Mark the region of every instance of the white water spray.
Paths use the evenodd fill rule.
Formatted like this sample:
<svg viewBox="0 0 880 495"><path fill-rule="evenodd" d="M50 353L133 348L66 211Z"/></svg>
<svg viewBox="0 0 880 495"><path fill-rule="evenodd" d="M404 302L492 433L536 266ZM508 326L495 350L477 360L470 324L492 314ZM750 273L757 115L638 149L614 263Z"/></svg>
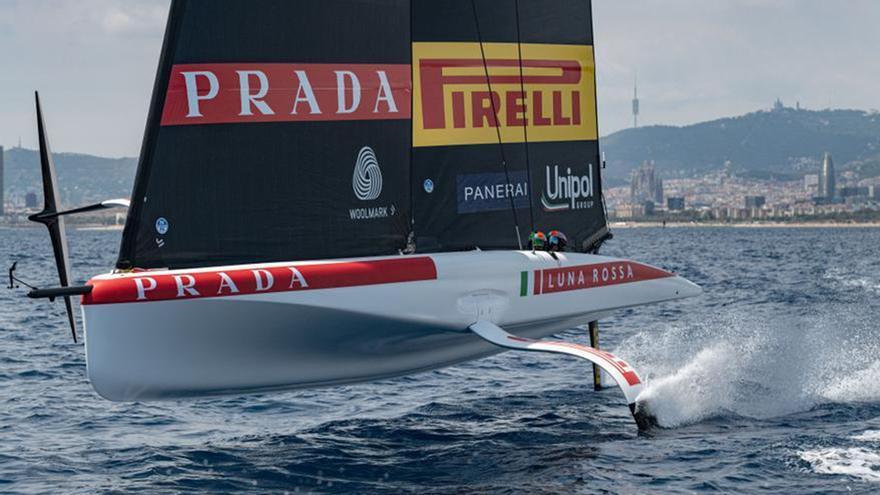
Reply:
<svg viewBox="0 0 880 495"><path fill-rule="evenodd" d="M856 315L850 305L846 311L830 311L824 306L821 316L813 315L785 318L757 310L745 315L720 316L708 322L643 332L623 341L616 353L636 366L647 379L647 386L641 397L662 427L676 427L727 414L756 418L767 418L801 412L823 403L880 402L880 339L876 338L875 323L869 315Z"/></svg>

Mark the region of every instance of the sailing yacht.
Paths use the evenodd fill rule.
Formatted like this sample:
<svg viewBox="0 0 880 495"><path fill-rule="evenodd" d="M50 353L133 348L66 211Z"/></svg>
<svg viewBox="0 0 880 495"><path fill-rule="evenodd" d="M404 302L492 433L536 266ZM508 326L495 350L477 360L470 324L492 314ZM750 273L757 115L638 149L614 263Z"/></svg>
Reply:
<svg viewBox="0 0 880 495"><path fill-rule="evenodd" d="M61 208L42 110L37 102L46 208L31 219L48 225L62 286L32 291L30 296L65 299L75 339L77 333L70 297L81 296L88 377L100 396L117 401L166 399L305 388L368 381L436 369L510 349L563 353L581 357L601 368L620 386L641 427L650 423L650 414L637 404L643 381L627 362L595 347L541 340L563 330L602 319L616 310L697 295L700 287L668 271L635 261L598 255L601 244L610 237L601 188L591 2L587 0L325 0L321 2L278 0L174 0L171 7L135 182L115 269L77 286L70 284L64 224L65 215L128 203L116 200L66 211ZM553 232L548 246L537 232Z"/></svg>

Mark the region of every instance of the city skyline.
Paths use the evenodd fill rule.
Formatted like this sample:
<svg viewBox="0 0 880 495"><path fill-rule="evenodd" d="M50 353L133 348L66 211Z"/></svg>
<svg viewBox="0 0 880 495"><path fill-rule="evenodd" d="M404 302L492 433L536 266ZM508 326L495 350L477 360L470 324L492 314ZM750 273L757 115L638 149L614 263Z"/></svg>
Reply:
<svg viewBox="0 0 880 495"><path fill-rule="evenodd" d="M738 176L729 166L694 177L661 179L655 175L654 164L648 160L632 172L629 185L605 188L605 196L610 218L616 220L676 220L738 221L780 219L811 216L866 213L875 217L880 213L880 176L861 177L856 171L848 170L837 173L830 153L824 152L818 173L805 173L798 179L759 179Z"/></svg>

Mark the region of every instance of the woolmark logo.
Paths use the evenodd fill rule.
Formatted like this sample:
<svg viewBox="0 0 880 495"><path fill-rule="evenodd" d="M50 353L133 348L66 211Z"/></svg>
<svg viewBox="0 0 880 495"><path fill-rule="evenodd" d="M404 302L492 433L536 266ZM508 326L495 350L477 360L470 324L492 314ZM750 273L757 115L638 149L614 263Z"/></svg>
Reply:
<svg viewBox="0 0 880 495"><path fill-rule="evenodd" d="M353 190L358 199L365 201L369 201L377 199L380 195L382 190L382 174L377 159L373 150L370 147L366 146L359 151L354 171L353 180Z"/></svg>
<svg viewBox="0 0 880 495"><path fill-rule="evenodd" d="M587 175L577 175L572 172L572 168L568 167L564 169L564 175L560 174L559 166L545 167L545 185L542 195L541 201L543 209L549 212L591 208L593 204L592 198L593 194L593 165L589 163Z"/></svg>
<svg viewBox="0 0 880 495"><path fill-rule="evenodd" d="M352 180L352 185L355 196L362 201L372 201L378 199L382 193L383 179L380 167L374 152L369 146L364 146L358 153ZM372 220L388 218L396 215L397 209L394 204L386 205L377 205L371 202L367 207L349 208L349 218L354 221Z"/></svg>

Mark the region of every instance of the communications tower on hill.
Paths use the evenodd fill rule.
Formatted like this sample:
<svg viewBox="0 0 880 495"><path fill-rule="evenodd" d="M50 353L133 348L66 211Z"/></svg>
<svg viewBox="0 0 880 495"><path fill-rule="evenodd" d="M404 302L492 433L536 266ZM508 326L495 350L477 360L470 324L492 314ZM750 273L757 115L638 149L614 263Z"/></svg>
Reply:
<svg viewBox="0 0 880 495"><path fill-rule="evenodd" d="M634 96L632 102L632 108L634 128L638 127L639 104L639 100L637 90L637 76L634 81Z"/></svg>

